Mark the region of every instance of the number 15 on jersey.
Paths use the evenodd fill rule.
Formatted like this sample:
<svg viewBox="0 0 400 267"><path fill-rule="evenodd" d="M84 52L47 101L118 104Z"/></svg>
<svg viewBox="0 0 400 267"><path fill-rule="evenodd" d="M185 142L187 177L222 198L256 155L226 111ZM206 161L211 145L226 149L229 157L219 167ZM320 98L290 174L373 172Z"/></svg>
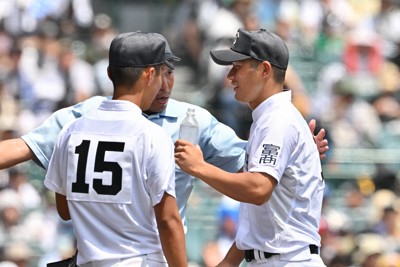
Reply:
<svg viewBox="0 0 400 267"><path fill-rule="evenodd" d="M132 173L133 161L131 150L132 146L130 143L131 138L124 138L120 136L107 136L103 135L74 133L72 134L68 143L67 195L67 199L77 201L84 201L103 202L127 204L131 202L131 179L129 175Z"/></svg>

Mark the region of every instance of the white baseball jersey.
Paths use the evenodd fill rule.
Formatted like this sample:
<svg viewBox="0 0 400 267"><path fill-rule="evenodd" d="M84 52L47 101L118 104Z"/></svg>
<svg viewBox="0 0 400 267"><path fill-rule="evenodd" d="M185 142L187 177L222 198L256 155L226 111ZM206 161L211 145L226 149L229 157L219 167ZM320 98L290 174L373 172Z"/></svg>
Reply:
<svg viewBox="0 0 400 267"><path fill-rule="evenodd" d="M304 119L291 102L291 92L287 91L272 96L259 105L252 113L253 121L250 131L250 135L246 151L246 163L243 171L250 172L266 173L277 179L277 184L269 201L259 206L245 203L241 203L240 214L236 243L238 248L244 250L254 249L274 253L283 254L307 247L311 244L320 245L320 237L318 233L324 187L324 183L319 155L310 130Z"/></svg>
<svg viewBox="0 0 400 267"><path fill-rule="evenodd" d="M98 109L66 125L59 135L48 169L44 183L46 187L67 197L69 210L77 240L78 256L78 265L96 260L121 259L162 251L157 229L153 206L159 203L165 192L175 197L175 188L173 144L170 138L162 128L143 117L140 108L129 101L104 100Z"/></svg>

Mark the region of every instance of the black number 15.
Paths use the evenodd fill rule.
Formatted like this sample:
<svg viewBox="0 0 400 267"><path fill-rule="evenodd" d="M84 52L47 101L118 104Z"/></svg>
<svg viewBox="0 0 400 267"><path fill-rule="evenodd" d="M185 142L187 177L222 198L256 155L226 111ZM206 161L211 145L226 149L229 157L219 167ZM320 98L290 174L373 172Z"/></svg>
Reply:
<svg viewBox="0 0 400 267"><path fill-rule="evenodd" d="M106 151L113 151L120 152L124 151L125 143L119 142L111 142L99 141L98 146L96 152L94 168L94 172L99 172L110 171L112 174L112 181L111 185L103 185L102 179L94 178L93 181L93 187L95 191L99 194L106 195L114 195L118 194L121 190L122 186L122 169L117 162L109 162L104 160ZM72 185L72 192L81 193L89 193L89 185L86 181L86 172L88 157L88 153L90 144L90 140L83 140L81 144L75 148L75 153L79 155L76 176L76 181Z"/></svg>

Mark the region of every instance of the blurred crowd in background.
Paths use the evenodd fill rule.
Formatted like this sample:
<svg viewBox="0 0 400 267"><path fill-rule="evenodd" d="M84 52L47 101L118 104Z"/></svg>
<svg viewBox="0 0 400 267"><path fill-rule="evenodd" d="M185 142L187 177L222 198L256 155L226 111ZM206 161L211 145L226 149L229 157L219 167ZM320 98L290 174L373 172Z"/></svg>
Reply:
<svg viewBox="0 0 400 267"><path fill-rule="evenodd" d="M17 137L35 128L55 110L77 103L94 95L112 95L112 85L107 76L108 54L109 43L117 33L129 31L156 31L166 36L174 53L183 59L176 64L173 97L205 107L221 121L232 127L240 137L246 139L251 121L251 112L247 106L235 101L234 94L226 77L229 67L218 66L210 61L209 50L231 46L238 28L256 29L265 28L276 33L286 41L291 53L285 86L292 91L294 103L307 120L316 119L318 127L326 129L330 149L323 164L326 187L320 232L322 239L322 257L328 267L396 267L400 265L400 0L171 0L167 1L77 0L0 0L0 140ZM43 267L48 263L74 254L75 243L70 223L61 221L55 209L54 195L43 188L44 171L31 161L0 172L0 267ZM238 203L221 195L198 180L189 203L187 244L189 260L193 266L214 266L226 252L234 238L236 228Z"/></svg>

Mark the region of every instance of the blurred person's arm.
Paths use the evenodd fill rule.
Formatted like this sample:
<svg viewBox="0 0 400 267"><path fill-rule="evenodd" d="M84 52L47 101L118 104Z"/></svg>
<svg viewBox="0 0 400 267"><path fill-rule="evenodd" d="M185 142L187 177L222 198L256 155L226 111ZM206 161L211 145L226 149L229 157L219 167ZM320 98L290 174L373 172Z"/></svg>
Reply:
<svg viewBox="0 0 400 267"><path fill-rule="evenodd" d="M292 91L292 101L293 103L300 112L306 119L310 113L310 101L308 93L305 88L300 76L298 74L294 68L290 65L289 65L287 69L285 81L285 87Z"/></svg>

